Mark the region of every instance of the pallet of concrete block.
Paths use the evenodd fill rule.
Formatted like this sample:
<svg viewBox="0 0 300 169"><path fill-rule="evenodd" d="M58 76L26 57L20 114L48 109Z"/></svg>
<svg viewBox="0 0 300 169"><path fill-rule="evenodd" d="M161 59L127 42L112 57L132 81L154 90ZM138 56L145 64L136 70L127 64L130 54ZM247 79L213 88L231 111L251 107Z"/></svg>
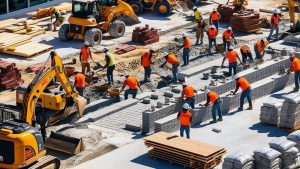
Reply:
<svg viewBox="0 0 300 169"><path fill-rule="evenodd" d="M0 59L0 88L1 90L14 89L19 86L22 82L21 75L20 71L16 68L16 64L14 63L5 61Z"/></svg>
<svg viewBox="0 0 300 169"><path fill-rule="evenodd" d="M271 98L264 102L262 107L261 108L260 119L261 123L275 125L277 126L279 122L281 110L282 105L284 100L282 99Z"/></svg>
<svg viewBox="0 0 300 169"><path fill-rule="evenodd" d="M230 23L230 24L234 30L244 32L255 32L259 31L261 26L260 15L258 12L254 12L254 10L250 9L245 10L247 11L243 11L238 13L234 13L231 18Z"/></svg>
<svg viewBox="0 0 300 169"><path fill-rule="evenodd" d="M252 156L246 154L240 153L235 153L228 155L224 160L224 161L222 165L222 169L253 169L255 168L255 164L254 159Z"/></svg>
<svg viewBox="0 0 300 169"><path fill-rule="evenodd" d="M254 151L255 167L257 169L277 169L281 168L282 161L280 157L281 153L271 148L267 147L259 149L258 149Z"/></svg>
<svg viewBox="0 0 300 169"><path fill-rule="evenodd" d="M30 41L32 37L31 35L23 35L11 33L3 32L4 33L0 33L0 51L2 51L10 47L12 48L13 47L20 46L18 45L24 44ZM27 50L29 49L31 48L27 48Z"/></svg>
<svg viewBox="0 0 300 169"><path fill-rule="evenodd" d="M25 57L32 57L46 52L52 49L54 47L49 45L34 42L30 42L14 47L14 49L12 50L5 50L3 51L4 53L18 56ZM31 50L28 50L29 49Z"/></svg>
<svg viewBox="0 0 300 169"><path fill-rule="evenodd" d="M300 127L300 94L296 93L290 93L292 94L285 95L283 96L284 100L283 105L281 110L281 114L280 118L279 127L292 131L298 130Z"/></svg>
<svg viewBox="0 0 300 169"><path fill-rule="evenodd" d="M218 7L217 11L220 13L221 17L221 21L224 22L229 23L230 21L230 19L233 14L235 10L234 11L235 7L232 5L228 5L220 4Z"/></svg>
<svg viewBox="0 0 300 169"><path fill-rule="evenodd" d="M149 151L149 155L155 158L166 160L172 163L182 165L189 168L200 169L209 169L213 168L221 163L223 155L227 152L224 148L194 140L190 140L170 133L163 132L159 132L144 138L145 141L145 145L153 148Z"/></svg>

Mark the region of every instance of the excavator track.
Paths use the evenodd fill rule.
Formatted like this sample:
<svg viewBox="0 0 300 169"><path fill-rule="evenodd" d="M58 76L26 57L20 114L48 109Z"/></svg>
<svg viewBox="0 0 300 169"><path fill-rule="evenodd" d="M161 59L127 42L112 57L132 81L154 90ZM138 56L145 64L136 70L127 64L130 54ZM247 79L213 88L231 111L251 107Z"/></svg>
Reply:
<svg viewBox="0 0 300 169"><path fill-rule="evenodd" d="M56 157L48 155L45 156L41 158L33 165L26 169L59 169L60 167L60 160Z"/></svg>

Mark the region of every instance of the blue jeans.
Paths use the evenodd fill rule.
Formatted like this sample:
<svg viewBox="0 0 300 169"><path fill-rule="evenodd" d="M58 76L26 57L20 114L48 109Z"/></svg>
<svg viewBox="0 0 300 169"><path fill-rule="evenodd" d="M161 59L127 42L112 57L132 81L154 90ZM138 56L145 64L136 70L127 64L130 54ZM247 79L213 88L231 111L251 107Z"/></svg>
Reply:
<svg viewBox="0 0 300 169"><path fill-rule="evenodd" d="M255 45L254 49L256 56L255 60L256 59L262 59L261 53L258 51L258 47L256 46Z"/></svg>
<svg viewBox="0 0 300 169"><path fill-rule="evenodd" d="M277 40L278 37L279 27L278 25L277 25L273 27L272 26L270 33L268 37L268 40L270 40L272 36L274 29L276 32L275 36Z"/></svg>
<svg viewBox="0 0 300 169"><path fill-rule="evenodd" d="M184 63L184 65L188 65L189 63L189 57L190 49L186 48L184 48L183 51L183 55L182 55Z"/></svg>
<svg viewBox="0 0 300 169"><path fill-rule="evenodd" d="M217 100L216 101L213 105L212 108L212 113L213 121L216 121L216 116L218 111L218 114L219 118L222 118L222 114L221 107L223 103L223 102L220 98Z"/></svg>
<svg viewBox="0 0 300 169"><path fill-rule="evenodd" d="M224 42L224 50L227 51L228 51L229 47L231 46L231 42L226 40Z"/></svg>
<svg viewBox="0 0 300 169"><path fill-rule="evenodd" d="M217 49L216 44L216 39L214 38L215 39L210 39L209 37L209 50L208 48L209 52L210 53L211 53L211 49L213 45L213 42L214 44Z"/></svg>
<svg viewBox="0 0 300 169"><path fill-rule="evenodd" d="M188 103L193 110L195 107L195 97L190 97L192 98L186 98L185 103Z"/></svg>
<svg viewBox="0 0 300 169"><path fill-rule="evenodd" d="M298 90L299 90L299 81L300 75L300 71L296 71L294 75L295 85L295 89Z"/></svg>
<svg viewBox="0 0 300 169"><path fill-rule="evenodd" d="M188 126L180 126L180 136L183 137L184 135L184 130L186 134L186 136L189 140L190 138L190 127Z"/></svg>
<svg viewBox="0 0 300 169"><path fill-rule="evenodd" d="M179 64L175 64L173 65L172 66L172 70L173 78L173 82L176 83L178 82L178 70Z"/></svg>
<svg viewBox="0 0 300 169"><path fill-rule="evenodd" d="M229 63L229 71L231 77L232 75L232 71L234 76L235 75L237 74L237 62L233 63Z"/></svg>
<svg viewBox="0 0 300 169"><path fill-rule="evenodd" d="M242 60L244 64L247 62L247 58L249 58L250 61L253 61L253 58L251 53L244 53L242 50L240 51L242 56Z"/></svg>
<svg viewBox="0 0 300 169"><path fill-rule="evenodd" d="M130 89L126 90L124 94L125 100L129 98L128 97L129 94L132 95L132 98L135 98L137 94L137 91L139 90L135 89Z"/></svg>
<svg viewBox="0 0 300 169"><path fill-rule="evenodd" d="M212 21L213 24L216 28L218 32L219 29L219 21L218 20L216 21Z"/></svg>
<svg viewBox="0 0 300 169"><path fill-rule="evenodd" d="M113 84L113 72L115 68L115 65L113 65L108 67L107 68L107 77L108 83L109 85Z"/></svg>
<svg viewBox="0 0 300 169"><path fill-rule="evenodd" d="M80 87L76 87L76 89L79 95L82 96L83 96L84 90L84 88Z"/></svg>
<svg viewBox="0 0 300 169"><path fill-rule="evenodd" d="M252 107L252 92L250 86L249 88L242 92L240 99L240 108L243 109L244 101L244 100L247 96L248 104L249 102L249 107Z"/></svg>
<svg viewBox="0 0 300 169"><path fill-rule="evenodd" d="M144 76L144 80L149 79L151 75L151 70L152 72L151 67L144 67L144 74L145 72Z"/></svg>

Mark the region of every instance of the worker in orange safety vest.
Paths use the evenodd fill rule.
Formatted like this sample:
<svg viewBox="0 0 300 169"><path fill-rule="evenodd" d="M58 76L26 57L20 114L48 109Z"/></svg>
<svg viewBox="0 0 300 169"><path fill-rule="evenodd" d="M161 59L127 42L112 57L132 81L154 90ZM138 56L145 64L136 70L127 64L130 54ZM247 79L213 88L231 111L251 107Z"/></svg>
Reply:
<svg viewBox="0 0 300 169"><path fill-rule="evenodd" d="M254 49L256 56L255 60L259 59L263 59L263 57L265 52L264 48L265 50L265 48L269 43L267 39L265 38L261 38L263 39L259 39L254 45Z"/></svg>
<svg viewBox="0 0 300 169"><path fill-rule="evenodd" d="M278 36L279 28L280 17L276 8L273 12L273 14L271 18L271 28L270 33L268 37L268 40L271 40L273 33L274 29L276 31L275 38L277 40L278 40Z"/></svg>
<svg viewBox="0 0 300 169"><path fill-rule="evenodd" d="M155 51L151 48L150 47L149 51L146 52L142 55L141 60L141 65L143 66L144 70L144 82L148 82L152 81L150 79L151 73L152 69L151 71L151 65L155 64L152 61L152 56Z"/></svg>
<svg viewBox="0 0 300 169"><path fill-rule="evenodd" d="M85 45L81 48L80 52L80 56L79 58L81 62L82 69L82 73L85 74L86 74L86 68L88 73L89 72L91 71L89 60L90 59L94 61L92 57L91 51L89 47L89 42L85 41L84 44Z"/></svg>
<svg viewBox="0 0 300 169"><path fill-rule="evenodd" d="M129 95L132 95L132 98L135 98L137 94L138 90L138 88L142 91L141 87L139 83L139 82L136 77L132 76L129 76L128 72L123 75L125 76L125 80L122 87L120 91L120 93L124 90L127 85L129 89L126 90L124 94L124 99L127 100Z"/></svg>
<svg viewBox="0 0 300 169"><path fill-rule="evenodd" d="M298 92L299 90L299 85L300 79L299 81L300 75L300 61L299 59L295 57L294 53L290 53L290 59L291 63L289 71L286 73L290 74L290 72L295 72L294 75L294 79L295 85L294 92Z"/></svg>
<svg viewBox="0 0 300 169"><path fill-rule="evenodd" d="M194 109L195 107L195 94L198 92L191 86L186 84L188 83L184 82L182 83L182 87L181 100L184 101L184 96L185 98L185 103L188 103L191 108Z"/></svg>
<svg viewBox="0 0 300 169"><path fill-rule="evenodd" d="M172 65L172 71L173 77L172 82L176 84L178 83L178 69L180 62L180 60L173 54L166 52L163 53L163 57L164 57L166 61L161 65L160 64L160 68L163 68L164 67L166 63L168 63Z"/></svg>
<svg viewBox="0 0 300 169"><path fill-rule="evenodd" d="M182 57L184 64L181 66L185 66L189 65L189 58L191 45L191 41L187 36L186 34L182 34L183 41L183 45L177 50L177 52L183 48L183 52Z"/></svg>
<svg viewBox="0 0 300 169"><path fill-rule="evenodd" d="M183 106L183 110L178 113L177 118L180 122L180 136L183 137L184 135L184 131L186 134L186 136L189 140L190 138L190 129L192 121L192 116L191 112L189 112L190 107L189 104L185 103Z"/></svg>
<svg viewBox="0 0 300 169"><path fill-rule="evenodd" d="M228 27L223 33L223 38L224 50L227 51L232 44L231 39L233 39L235 44L237 44L237 42L234 36L234 34L232 30L232 27Z"/></svg>
<svg viewBox="0 0 300 169"><path fill-rule="evenodd" d="M217 121L222 121L222 119L223 121L221 108L223 101L220 97L217 92L207 89L203 92L205 93L207 97L207 101L204 106L207 107L212 103L213 104L212 109L212 116L213 120L209 123L217 123ZM220 118L216 119L217 113L218 111L218 115L219 117Z"/></svg>
<svg viewBox="0 0 300 169"><path fill-rule="evenodd" d="M243 64L237 52L233 50L233 46L230 46L228 51L225 53L225 57L223 59L221 67L224 67L224 63L226 59L228 59L229 65L229 72L230 76L237 74L237 60L239 60L239 62Z"/></svg>
<svg viewBox="0 0 300 169"><path fill-rule="evenodd" d="M211 53L211 49L213 45L213 42L215 47L217 50L216 40L216 36L217 38L218 31L216 30L214 25L210 25L210 27L207 31L208 38L209 42L209 47L208 51L210 55Z"/></svg>
<svg viewBox="0 0 300 169"><path fill-rule="evenodd" d="M246 110L251 110L253 109L252 102L252 92L250 84L246 78L242 77L241 78L239 74L236 74L234 77L234 78L236 82L236 87L235 91L231 91L231 92L234 96L240 87L242 91L240 98L240 108L239 106L238 111L243 111L243 107L246 96L249 104L249 108Z"/></svg>
<svg viewBox="0 0 300 169"><path fill-rule="evenodd" d="M249 57L249 61L252 62L253 62L253 59L251 51L249 45L245 44L244 44L240 46L240 52L242 56L242 60L245 65L248 61L248 59Z"/></svg>
<svg viewBox="0 0 300 169"><path fill-rule="evenodd" d="M210 19L210 25L213 24L217 30L218 32L219 28L219 20L221 19L221 15L218 13L216 8L213 8L213 12L211 12L210 17L209 21Z"/></svg>
<svg viewBox="0 0 300 169"><path fill-rule="evenodd" d="M77 91L80 96L83 96L84 92L85 84L85 75L81 73L76 69L74 70L75 76L75 78L74 85Z"/></svg>

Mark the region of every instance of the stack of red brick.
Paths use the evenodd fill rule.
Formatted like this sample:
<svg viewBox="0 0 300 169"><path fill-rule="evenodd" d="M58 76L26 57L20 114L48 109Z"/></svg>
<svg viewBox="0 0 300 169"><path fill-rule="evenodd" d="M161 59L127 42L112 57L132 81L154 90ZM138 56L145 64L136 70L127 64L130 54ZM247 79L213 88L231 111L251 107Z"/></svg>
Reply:
<svg viewBox="0 0 300 169"><path fill-rule="evenodd" d="M25 71L29 73L35 73L35 74L42 68L44 64L42 63L36 63L38 64L34 64L26 68Z"/></svg>
<svg viewBox="0 0 300 169"><path fill-rule="evenodd" d="M21 74L19 69L17 68L15 63L5 61L0 59L0 72L1 70L0 77L0 90L15 89L22 83Z"/></svg>
<svg viewBox="0 0 300 169"><path fill-rule="evenodd" d="M233 30L245 32L256 32L260 30L261 26L260 14L259 13L254 11L254 10L247 9L246 11L243 11L243 13L234 13L232 17L231 16L230 24L233 29Z"/></svg>
<svg viewBox="0 0 300 169"><path fill-rule="evenodd" d="M227 5L221 4L217 7L219 8L217 9L221 16L221 21L224 22L229 23L230 21L231 16L232 16L235 11L235 7L232 5Z"/></svg>
<svg viewBox="0 0 300 169"><path fill-rule="evenodd" d="M149 25L146 24L144 28L140 27L136 27L133 32L132 37L132 41L135 42L139 42L144 44L145 45L151 44L154 43L159 42L159 39L158 30L153 28L149 28Z"/></svg>

